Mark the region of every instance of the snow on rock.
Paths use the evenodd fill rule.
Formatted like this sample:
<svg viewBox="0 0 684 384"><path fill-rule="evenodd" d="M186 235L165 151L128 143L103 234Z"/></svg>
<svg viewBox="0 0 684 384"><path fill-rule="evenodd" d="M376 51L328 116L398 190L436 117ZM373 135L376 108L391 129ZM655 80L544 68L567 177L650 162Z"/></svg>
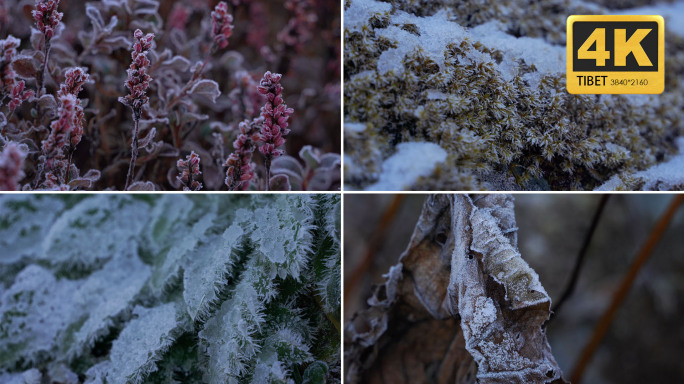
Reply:
<svg viewBox="0 0 684 384"><path fill-rule="evenodd" d="M363 132L367 129L367 124L363 123L357 123L345 122L344 125L344 130L348 132Z"/></svg>
<svg viewBox="0 0 684 384"><path fill-rule="evenodd" d="M436 165L445 161L447 156L446 151L438 145L434 143L422 142L410 142L397 144L397 152L384 161L380 178L375 184L369 186L367 190L373 190L377 191L386 190L404 190L411 187L421 176L429 176L435 168Z"/></svg>
<svg viewBox="0 0 684 384"><path fill-rule="evenodd" d="M681 171L684 170L684 137L679 137L676 142L679 149L679 153L668 161L656 165L643 171L637 172L629 176L637 179L641 179L645 182L641 190L668 190L675 186L684 185L684 173ZM602 185L595 190L600 191L614 191L622 186L622 182L618 175L614 175Z"/></svg>
<svg viewBox="0 0 684 384"><path fill-rule="evenodd" d="M516 37L509 34L504 31L505 26L501 22L494 20L475 27L470 30L473 40L478 41L488 47L498 49L504 53L504 57L498 68L502 75L507 81L511 81L516 74L518 66L517 59L523 58L528 65L534 65L540 74L565 73L566 67L566 49L562 46L552 45L540 38L522 37Z"/></svg>
<svg viewBox="0 0 684 384"><path fill-rule="evenodd" d="M379 2L375 1L352 1L349 8L344 10L344 27L352 31L359 30L362 25L374 14L381 13L390 12L392 7L390 3Z"/></svg>
<svg viewBox="0 0 684 384"><path fill-rule="evenodd" d="M444 51L449 43L462 40L468 36L464 27L448 20L447 10L441 10L434 15L427 17L417 17L398 10L392 18L393 22L399 25L391 25L387 28L378 30L380 36L384 36L392 41L399 41L397 48L389 49L381 54L378 60L378 72L382 74L392 70L397 74L403 73L403 59L406 55L419 49L423 50L425 54L436 62L440 67L444 68ZM400 28L400 25L404 23L414 23L419 30L420 37Z"/></svg>

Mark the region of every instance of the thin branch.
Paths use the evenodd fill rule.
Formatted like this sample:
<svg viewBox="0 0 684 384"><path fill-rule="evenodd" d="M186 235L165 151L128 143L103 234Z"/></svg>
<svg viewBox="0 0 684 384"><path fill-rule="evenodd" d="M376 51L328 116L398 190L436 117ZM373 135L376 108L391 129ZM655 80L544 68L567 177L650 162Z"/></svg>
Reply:
<svg viewBox="0 0 684 384"><path fill-rule="evenodd" d="M563 304L573 293L588 249L603 211L610 196L607 193L606 195L602 195L593 217L590 227L585 237L574 266L569 280L561 296L553 307L549 321L553 320Z"/></svg>
<svg viewBox="0 0 684 384"><path fill-rule="evenodd" d="M595 352L608 330L620 306L626 297L638 273L645 263L649 258L658 242L666 230L677 210L684 200L684 195L676 195L665 212L652 230L646 242L641 249L614 294L610 305L606 310L599 321L590 340L583 350L573 370L571 377L571 382L576 384L580 383L583 374L586 368L591 361Z"/></svg>
<svg viewBox="0 0 684 384"><path fill-rule="evenodd" d="M360 281L370 267L373 257L377 252L380 246L383 242L386 236L388 228L396 215L403 199L403 195L397 193L393 198L389 206L385 211L383 215L371 237L363 259L349 275L344 288L344 297L351 297L358 286Z"/></svg>
<svg viewBox="0 0 684 384"><path fill-rule="evenodd" d="M142 113L135 111L134 114L134 126L132 142L132 149L131 158L127 174L126 183L123 191L127 191L133 180L133 176L135 165L137 159L138 153L138 137L140 114Z"/></svg>

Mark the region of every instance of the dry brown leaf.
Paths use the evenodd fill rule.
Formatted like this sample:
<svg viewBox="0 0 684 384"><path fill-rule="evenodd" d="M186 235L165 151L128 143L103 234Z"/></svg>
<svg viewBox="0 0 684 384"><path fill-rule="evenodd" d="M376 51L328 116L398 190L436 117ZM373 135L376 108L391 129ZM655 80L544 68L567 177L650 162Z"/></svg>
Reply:
<svg viewBox="0 0 684 384"><path fill-rule="evenodd" d="M407 249L387 274L385 283L377 287L368 302L369 308L356 314L345 327L345 382L350 383L473 383L477 380L481 383L542 383L563 382L561 371L553 357L542 326L549 316L550 300L536 274L522 258L517 249L517 229L511 195L436 195L428 197Z"/></svg>

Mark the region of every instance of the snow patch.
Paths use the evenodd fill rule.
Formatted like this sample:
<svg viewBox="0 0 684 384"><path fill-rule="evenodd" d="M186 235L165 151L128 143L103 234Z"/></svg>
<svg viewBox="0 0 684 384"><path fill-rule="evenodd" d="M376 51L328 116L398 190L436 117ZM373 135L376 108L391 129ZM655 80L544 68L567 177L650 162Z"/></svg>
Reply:
<svg viewBox="0 0 684 384"><path fill-rule="evenodd" d="M344 130L347 132L356 132L360 133L364 132L367 128L367 125L364 123L357 123L345 122L344 125Z"/></svg>
<svg viewBox="0 0 684 384"><path fill-rule="evenodd" d="M401 143L396 146L397 152L393 155L385 160L382 166L382 172L378 181L367 189L377 191L385 190L389 191L394 190L404 190L411 187L421 176L429 176L434 170L436 165L445 161L447 156L446 151L437 144L425 142L410 142L408 143Z"/></svg>
<svg viewBox="0 0 684 384"><path fill-rule="evenodd" d="M350 7L344 11L344 27L352 31L358 30L365 24L367 20L375 14L380 13L390 12L392 7L390 3L386 3L373 1L352 1Z"/></svg>
<svg viewBox="0 0 684 384"><path fill-rule="evenodd" d="M391 40L401 42L397 47L383 52L378 59L377 69L380 75L392 70L397 74L401 74L404 70L402 61L406 55L420 49L440 66L440 68L444 68L444 51L449 43L460 41L468 36L464 27L448 20L448 14L446 10L441 10L434 15L427 17L417 17L398 11L392 18L393 22L414 24L419 29L420 37L400 28L400 26L392 25L384 29L376 29L377 34Z"/></svg>
<svg viewBox="0 0 684 384"><path fill-rule="evenodd" d="M661 163L643 171L640 171L630 175L636 178L642 178L645 182L642 190L663 189L669 189L674 186L684 184L684 173L681 172L684 170L684 137L680 137L676 141L679 149L679 153L666 162ZM607 182L595 189L598 191L612 191L617 189L622 183L618 175L614 175Z"/></svg>

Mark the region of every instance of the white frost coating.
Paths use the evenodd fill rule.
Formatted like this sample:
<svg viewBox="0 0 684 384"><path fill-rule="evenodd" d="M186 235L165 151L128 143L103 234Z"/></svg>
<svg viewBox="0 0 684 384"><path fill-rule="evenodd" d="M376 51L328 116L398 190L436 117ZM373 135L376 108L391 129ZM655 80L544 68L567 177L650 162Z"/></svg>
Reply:
<svg viewBox="0 0 684 384"><path fill-rule="evenodd" d="M231 257L232 251L238 247L243 233L241 226L233 224L221 235L214 238L207 239L206 244L193 252L186 259L184 277L184 288L183 296L186 303L188 313L194 321L204 308L217 300L216 287L225 283L224 274L229 271L233 263Z"/></svg>
<svg viewBox="0 0 684 384"><path fill-rule="evenodd" d="M264 321L264 314L265 306L272 298L269 293L273 294L272 282L268 277L270 273L269 268L255 258L251 258L246 267L246 272L232 293L232 298L224 302L214 316L207 320L203 329L199 332L199 336L209 357L208 365L209 369L204 381L214 384L237 384L239 379L247 370L247 362L255 357L259 349L255 336ZM269 286L259 286L265 283Z"/></svg>
<svg viewBox="0 0 684 384"><path fill-rule="evenodd" d="M105 379L109 370L110 362L111 361L105 360L89 368L86 372L86 376L84 384L105 384Z"/></svg>
<svg viewBox="0 0 684 384"><path fill-rule="evenodd" d="M92 274L78 289L71 300L74 305L79 305L84 312L88 314L88 318L73 336L74 340L68 353L70 357L78 356L87 348L92 346L97 339L107 334L113 318L129 307L131 302L150 276L150 267L141 262L139 258L134 256L119 256L112 259L100 270Z"/></svg>
<svg viewBox="0 0 684 384"><path fill-rule="evenodd" d="M180 241L176 241L174 247L171 248L166 255L162 265L154 270L151 282L155 293L159 293L169 281L179 274L182 259L197 246L197 244L204 240L206 233L212 226L216 217L216 213L209 213L198 220L187 233L179 233L178 236L183 236Z"/></svg>
<svg viewBox="0 0 684 384"><path fill-rule="evenodd" d="M58 281L51 272L42 267L35 265L30 265L18 274L13 285L0 296L0 317L7 333L0 345L0 362L9 363L21 357L31 362L40 354L52 355L57 344L57 336L71 324L84 314L81 309L71 303L70 299L79 282L63 279ZM12 345L19 345L23 347L21 353L12 353Z"/></svg>
<svg viewBox="0 0 684 384"><path fill-rule="evenodd" d="M172 333L178 326L176 319L176 310L173 302L149 309L138 306L133 311L137 318L130 321L112 345L109 370L107 374L107 382L113 384L131 384L140 383L148 374L157 370L156 363L160 356L173 342Z"/></svg>
<svg viewBox="0 0 684 384"><path fill-rule="evenodd" d="M684 137L679 137L676 141L679 149L679 153L666 162L655 165L648 169L631 174L630 176L643 179L644 183L643 190L662 189L668 190L672 187L684 184L684 173L681 171L684 170ZM598 191L612 191L617 189L622 183L618 175L614 175L607 181L596 189Z"/></svg>
<svg viewBox="0 0 684 384"><path fill-rule="evenodd" d="M277 274L283 278L290 275L298 279L301 270L308 260L308 254L311 249L312 236L310 232L313 214L306 202L306 196L299 196L294 199L283 199L280 195L269 207L259 208L254 211L253 217L254 231L252 236L260 251L267 257L270 262L278 265Z"/></svg>
<svg viewBox="0 0 684 384"><path fill-rule="evenodd" d="M279 230L280 226L278 218L278 210L269 207L265 208L260 208L255 211L254 216L256 223L256 229L254 234L254 238L257 243L260 250L272 263L281 263L285 262L285 242L289 240L290 236L286 236L284 232Z"/></svg>
<svg viewBox="0 0 684 384"><path fill-rule="evenodd" d="M42 248L42 240L57 216L64 208L64 203L56 199L49 199L34 195L1 195L0 200L0 254L0 265L16 262L22 257L34 258L39 254Z"/></svg>
<svg viewBox="0 0 684 384"><path fill-rule="evenodd" d="M520 355L518 352L521 346L509 332L504 332L503 337L501 341L494 342L490 340L486 340L479 344L480 349L484 355L490 357L487 361L491 370L498 371L522 371L534 365L530 360Z"/></svg>
<svg viewBox="0 0 684 384"><path fill-rule="evenodd" d="M474 305L473 312L475 316L469 324L474 334L484 334L487 327L495 321L497 317L496 308L491 298L483 296L478 296L473 304Z"/></svg>
<svg viewBox="0 0 684 384"><path fill-rule="evenodd" d="M151 220L145 231L146 240L145 245L149 247L152 252L157 252L169 243L169 237L176 232L174 230L181 226L187 221L187 217L195 207L189 198L183 195L168 195L162 195L157 201L150 214Z"/></svg>
<svg viewBox="0 0 684 384"><path fill-rule="evenodd" d="M0 382L6 384L25 384L24 380L22 376L22 373L6 373L0 372Z"/></svg>
<svg viewBox="0 0 684 384"><path fill-rule="evenodd" d="M363 132L367 129L367 125L364 123L357 123L345 122L344 124L344 128L345 132L359 132L359 133Z"/></svg>
<svg viewBox="0 0 684 384"><path fill-rule="evenodd" d="M82 201L59 217L52 226L43 243L43 251L40 257L53 265L69 268L73 266L82 267L96 267L101 262L109 258L114 254L127 254L135 252L137 248L137 243L135 239L146 224L149 217L149 205L143 202L126 197L118 197L99 195Z"/></svg>
<svg viewBox="0 0 684 384"><path fill-rule="evenodd" d="M386 12L390 12L392 7L390 3L371 1L352 1L350 7L344 10L344 25L345 29L349 29L351 31L358 31L366 21L375 14L379 13L382 14Z"/></svg>
<svg viewBox="0 0 684 384"><path fill-rule="evenodd" d="M489 209L475 209L470 217L473 229L473 241L471 246L472 250L483 254L483 261L485 272L489 274L506 288L506 298L512 301L512 308L525 307L550 300L535 271L530 268L500 229L497 221L491 214Z"/></svg>
<svg viewBox="0 0 684 384"><path fill-rule="evenodd" d="M51 272L39 266L31 265L25 268L17 277L14 283L1 299L0 316L8 327L8 336L5 343L24 345L24 352L21 356L30 360L38 354L54 354L56 349L64 350L70 358L79 356L100 337L108 333L112 318L116 316L129 307L130 303L149 277L151 270L136 257L121 256L113 259L100 270L81 280L56 279ZM63 343L63 339L71 339L69 344ZM74 327L80 321L84 321L82 325ZM0 345L0 356L4 350Z"/></svg>
<svg viewBox="0 0 684 384"><path fill-rule="evenodd" d="M381 75L392 70L398 75L404 72L402 61L407 54L420 49L444 70L444 51L448 44L468 39L473 42L479 41L489 48L500 50L504 55L503 62L495 65L507 81L512 80L517 73L517 60L523 58L528 65L534 65L541 74L553 74L565 71L566 61L566 51L564 47L550 44L541 38L517 37L507 34L500 21L491 21L467 30L455 22L449 20L448 12L443 9L433 15L425 17L414 16L398 10L391 16L391 25L383 29L375 29L378 35L401 43L395 48L391 48L381 54L378 60L377 70ZM350 9L364 9L366 12L353 12L345 11L345 28L353 30L367 21L374 13L369 11L389 4L366 0L353 0ZM493 62L489 56L478 51L469 52L470 57L478 61ZM418 29L420 37L400 28L403 23L415 24Z"/></svg>
<svg viewBox="0 0 684 384"><path fill-rule="evenodd" d="M447 152L437 144L425 142L411 142L407 143L401 143L396 146L397 152L385 160L383 164L383 170L378 181L374 184L368 187L367 190L404 190L411 187L421 176L429 176L433 171L437 164L444 162L447 157Z"/></svg>
<svg viewBox="0 0 684 384"><path fill-rule="evenodd" d="M392 70L397 74L401 74L404 70L402 61L406 54L411 53L420 48L429 57L433 60L443 69L444 65L444 51L449 43L462 40L469 35L464 28L456 23L448 20L448 14L446 10L441 10L432 16L424 17L417 17L398 10L391 18L398 23L410 23L415 24L421 36L417 36L394 25L384 29L376 29L376 33L393 41L398 41L397 48L391 48L383 52L378 59L377 68L380 75Z"/></svg>
<svg viewBox="0 0 684 384"><path fill-rule="evenodd" d="M501 74L507 81L511 81L517 73L517 59L523 58L528 65L534 65L538 71L537 77L541 74L547 74L564 73L566 69L566 47L552 45L540 38L522 37L516 37L504 32L502 23L495 21L490 21L469 30L472 35L472 40L481 42L484 46L500 50L504 55L502 62L497 66Z"/></svg>

